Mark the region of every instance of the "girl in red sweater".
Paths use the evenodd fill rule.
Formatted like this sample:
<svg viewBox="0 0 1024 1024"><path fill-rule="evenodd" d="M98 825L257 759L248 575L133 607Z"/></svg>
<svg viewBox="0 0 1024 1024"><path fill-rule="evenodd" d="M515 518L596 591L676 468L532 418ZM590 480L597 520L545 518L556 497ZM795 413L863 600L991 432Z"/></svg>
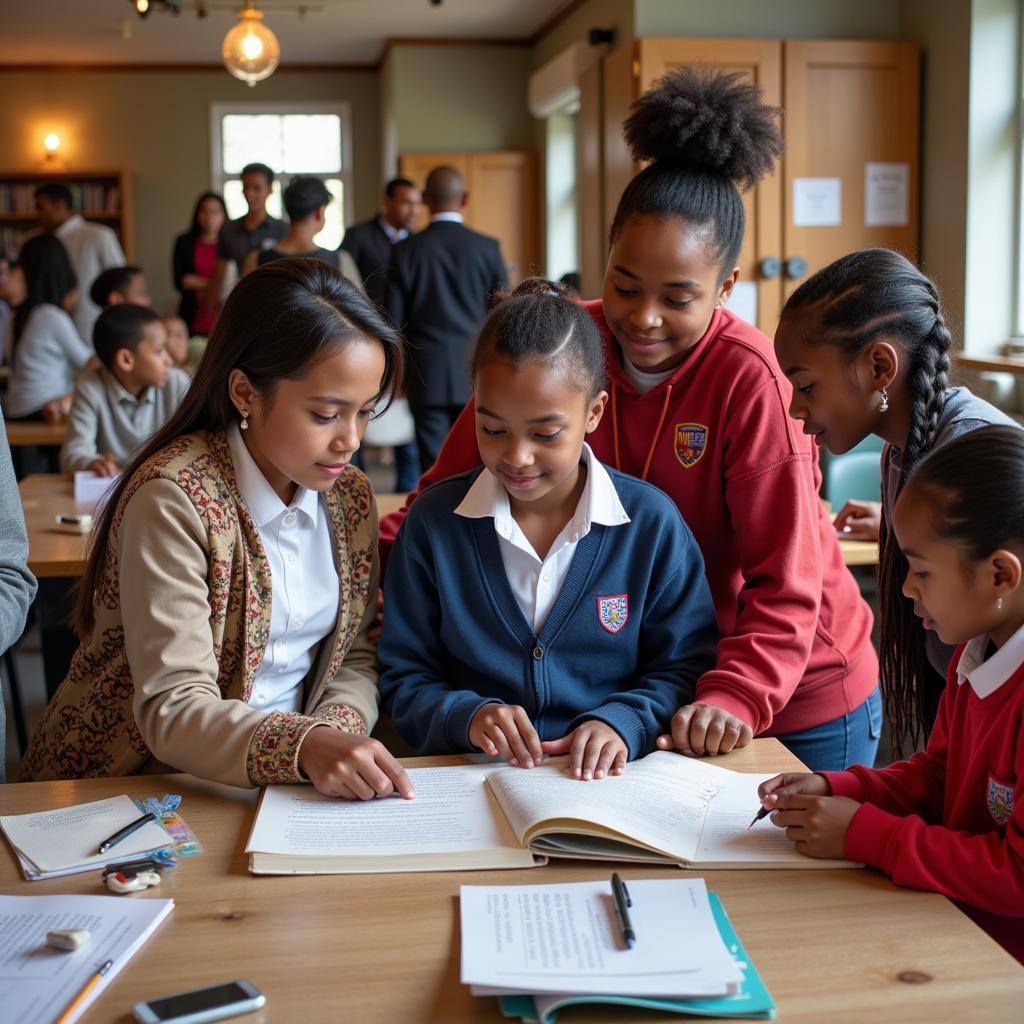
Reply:
<svg viewBox="0 0 1024 1024"><path fill-rule="evenodd" d="M857 765L847 772L779 775L760 786L761 799L799 851L811 857L845 857L882 868L899 884L937 891L963 904L966 912L1024 963L1024 560L1024 432L1008 426L986 426L964 435L932 453L918 465L897 500L893 516L894 535L909 563L902 589L925 627L956 648L927 749L879 771Z"/></svg>
<svg viewBox="0 0 1024 1024"><path fill-rule="evenodd" d="M702 550L721 636L715 665L699 678L694 702L679 709L660 745L696 755L724 753L760 734L779 736L810 768L837 768L874 759L881 721L876 657L870 643L871 615L841 557L836 537L819 499L816 450L786 414L792 389L778 368L769 339L724 308L738 276L737 260L743 239L744 215L739 187L750 187L770 171L782 147L774 110L763 105L760 92L737 74L705 73L683 66L636 102L624 130L635 159L651 162L626 188L613 221L603 298L583 304L601 331L608 367L609 410L589 438L598 459L658 486L674 500ZM472 404L464 410L422 486L479 465ZM399 513L382 521L382 543L387 549L402 519Z"/></svg>

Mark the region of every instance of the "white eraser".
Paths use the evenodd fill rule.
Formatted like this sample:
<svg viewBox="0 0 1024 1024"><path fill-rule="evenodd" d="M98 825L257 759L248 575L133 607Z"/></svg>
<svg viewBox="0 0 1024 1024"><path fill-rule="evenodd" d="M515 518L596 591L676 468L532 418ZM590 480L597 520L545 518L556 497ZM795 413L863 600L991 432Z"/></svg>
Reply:
<svg viewBox="0 0 1024 1024"><path fill-rule="evenodd" d="M48 932L46 937L47 945L57 948L72 951L84 947L89 941L91 937L91 931L84 929L59 929Z"/></svg>

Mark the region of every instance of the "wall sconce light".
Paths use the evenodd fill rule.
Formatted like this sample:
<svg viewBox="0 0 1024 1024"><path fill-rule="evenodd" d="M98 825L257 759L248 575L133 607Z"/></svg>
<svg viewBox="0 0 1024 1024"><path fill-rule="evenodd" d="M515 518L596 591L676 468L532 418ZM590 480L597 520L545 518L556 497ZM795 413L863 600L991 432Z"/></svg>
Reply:
<svg viewBox="0 0 1024 1024"><path fill-rule="evenodd" d="M280 58L280 45L274 33L262 23L263 14L252 6L252 0L245 0L245 7L238 12L239 22L225 35L222 46L222 56L225 67L232 75L253 87L256 83L270 76L277 68Z"/></svg>
<svg viewBox="0 0 1024 1024"><path fill-rule="evenodd" d="M46 160L51 161L55 159L61 144L61 139L59 135L51 132L45 135L43 142Z"/></svg>

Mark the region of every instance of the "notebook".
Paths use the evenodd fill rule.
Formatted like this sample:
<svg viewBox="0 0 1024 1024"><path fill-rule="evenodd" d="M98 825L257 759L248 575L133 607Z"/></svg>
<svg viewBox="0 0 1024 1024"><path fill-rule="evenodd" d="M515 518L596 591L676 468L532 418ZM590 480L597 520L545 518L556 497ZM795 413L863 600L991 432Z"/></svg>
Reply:
<svg viewBox="0 0 1024 1024"><path fill-rule="evenodd" d="M846 861L804 858L767 818L747 829L759 805L757 786L772 775L741 773L671 752L659 751L628 765L625 774L586 783L571 777L565 757L528 770L491 764L407 769L417 795L413 802L394 798L364 802L347 802L320 795L310 787L273 786L264 791L247 847L251 872L259 874L462 870L531 867L559 857L711 868L770 868L811 869L858 866Z"/></svg>
<svg viewBox="0 0 1024 1024"><path fill-rule="evenodd" d="M708 896L713 915L723 941L743 974L742 980L734 993L718 998L666 999L608 995L508 995L499 997L502 1013L506 1018L520 1018L524 1024L557 1024L557 1011L564 1007L585 1004L623 1005L693 1016L771 1020L776 1016L775 1004L737 935L716 893L710 892Z"/></svg>
<svg viewBox="0 0 1024 1024"><path fill-rule="evenodd" d="M116 896L0 896L0 947L3 951L3 975L0 979L0 1021L29 1021L40 1024L56 1021L102 964L109 960L114 962L68 1022L77 1021L173 909L173 899L128 899ZM71 952L46 946L46 932L64 928L86 928L92 935L86 946Z"/></svg>
<svg viewBox="0 0 1024 1024"><path fill-rule="evenodd" d="M36 880L81 872L136 858L140 855L174 846L176 841L157 823L148 822L103 855L96 852L99 844L121 828L138 819L142 813L136 803L126 794L97 801L28 814L0 816L0 827L13 849L26 879Z"/></svg>

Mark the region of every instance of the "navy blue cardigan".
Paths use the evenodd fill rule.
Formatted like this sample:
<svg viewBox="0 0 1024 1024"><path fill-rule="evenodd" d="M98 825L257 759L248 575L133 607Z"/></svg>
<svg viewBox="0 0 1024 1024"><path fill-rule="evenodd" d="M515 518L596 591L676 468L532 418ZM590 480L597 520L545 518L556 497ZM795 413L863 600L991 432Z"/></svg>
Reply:
<svg viewBox="0 0 1024 1024"><path fill-rule="evenodd" d="M701 552L673 502L654 486L608 469L630 523L613 526L596 525L579 541L565 580L539 634L525 618L507 581L493 518L465 518L454 513L481 469L476 469L435 484L416 499L399 532L387 569L383 631L379 652L383 701L401 736L421 754L470 752L469 724L480 707L491 702L523 705L542 739L558 739L587 719L601 719L618 731L628 745L630 760L650 753L678 707L694 700L696 679L714 665L718 631Z"/></svg>

